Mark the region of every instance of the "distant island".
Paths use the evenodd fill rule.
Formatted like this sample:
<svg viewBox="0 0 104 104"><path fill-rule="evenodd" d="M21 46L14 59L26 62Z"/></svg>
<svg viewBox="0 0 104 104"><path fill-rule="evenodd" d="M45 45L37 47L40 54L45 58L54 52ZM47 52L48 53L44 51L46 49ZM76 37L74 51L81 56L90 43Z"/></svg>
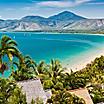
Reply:
<svg viewBox="0 0 104 104"><path fill-rule="evenodd" d="M45 18L40 16L28 16L24 17L19 20L4 20L0 19L0 31L9 32L21 32L19 31L23 32L25 31L26 32L50 32L67 33L92 33L97 34L95 33L104 34L104 19L90 19L83 17L77 15L73 13L68 11L63 11L65 12L62 12L56 15L48 17L49 18Z"/></svg>

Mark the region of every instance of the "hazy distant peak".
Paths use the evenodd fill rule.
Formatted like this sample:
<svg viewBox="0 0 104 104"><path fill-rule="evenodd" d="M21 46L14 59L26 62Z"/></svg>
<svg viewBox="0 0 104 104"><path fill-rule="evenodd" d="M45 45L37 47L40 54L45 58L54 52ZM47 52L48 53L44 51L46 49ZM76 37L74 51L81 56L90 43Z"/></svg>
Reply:
<svg viewBox="0 0 104 104"><path fill-rule="evenodd" d="M68 19L66 20L73 19L78 19L76 20L82 19L86 19L86 18L79 16L73 13L68 11L63 11L65 12L62 12L56 15L49 17L49 19L56 19L61 20L65 20Z"/></svg>

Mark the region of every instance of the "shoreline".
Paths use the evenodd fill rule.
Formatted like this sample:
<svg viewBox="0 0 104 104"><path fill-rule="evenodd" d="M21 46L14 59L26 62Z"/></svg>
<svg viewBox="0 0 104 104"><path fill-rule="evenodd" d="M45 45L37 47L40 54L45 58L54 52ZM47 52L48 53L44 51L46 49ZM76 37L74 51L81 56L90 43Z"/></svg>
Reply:
<svg viewBox="0 0 104 104"><path fill-rule="evenodd" d="M94 49L92 50L81 54L72 59L71 61L67 59L68 60L65 60L62 64L64 68L68 68L66 69L68 70L64 71L70 73L70 69L72 69L73 73L74 72L81 70L86 67L86 65L90 63L96 59L94 58L101 57L99 56L104 55L104 47L102 48L101 46L100 48Z"/></svg>
<svg viewBox="0 0 104 104"><path fill-rule="evenodd" d="M60 32L62 33L58 32L43 32L29 31L2 31L4 32L0 31L0 33L30 33L28 32L32 33L36 33L39 34L43 33L48 34L54 34L52 35L56 34L60 35L58 34L62 34L71 35L69 34L73 35L71 34L75 35L79 34L80 35L93 35L97 36L95 35L100 36L104 36L104 33L100 33L96 32L94 33L90 32L92 33L88 32L89 33L85 32L84 33L82 32L77 33L79 32L71 32L73 33L69 32L70 33L66 32Z"/></svg>

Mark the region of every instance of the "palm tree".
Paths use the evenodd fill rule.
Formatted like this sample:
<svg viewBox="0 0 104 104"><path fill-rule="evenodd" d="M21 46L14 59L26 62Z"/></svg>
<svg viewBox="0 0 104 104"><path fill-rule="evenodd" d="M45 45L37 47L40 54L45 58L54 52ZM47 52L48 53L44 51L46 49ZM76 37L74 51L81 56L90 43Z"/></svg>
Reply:
<svg viewBox="0 0 104 104"><path fill-rule="evenodd" d="M18 87L16 83L16 81L15 83L12 79L12 81L8 79L2 78L0 78L0 104L28 104L26 102L26 98L25 94L22 93L21 88Z"/></svg>
<svg viewBox="0 0 104 104"><path fill-rule="evenodd" d="M80 88L82 88L86 86L87 81L87 77L82 75L82 74L77 73L79 72L73 72L71 69L71 73L65 73L66 75L64 79L65 81L64 80L64 85L67 89L68 86L68 89L74 89L82 87Z"/></svg>
<svg viewBox="0 0 104 104"><path fill-rule="evenodd" d="M39 76L44 86L44 88L49 88L47 87L51 88L55 86L53 85L57 85L58 82L61 82L61 76L63 75L63 71L64 71L62 67L60 62L57 60L51 60L51 61L50 65L46 65L43 63L40 64L38 68Z"/></svg>
<svg viewBox="0 0 104 104"><path fill-rule="evenodd" d="M0 70L6 71L3 69L2 70L3 61L3 57L6 56L9 58L10 64L12 64L13 57L17 57L17 59L19 55L18 54L20 53L18 49L17 48L17 43L9 37L8 36L4 36L1 38L0 45Z"/></svg>
<svg viewBox="0 0 104 104"><path fill-rule="evenodd" d="M75 89L75 83L76 85L75 81L77 80L74 73L73 74L72 70L70 74L68 73L67 72L65 77L67 77L65 79L65 83L64 83L66 88L67 86L69 90L70 89Z"/></svg>
<svg viewBox="0 0 104 104"><path fill-rule="evenodd" d="M33 61L31 57L27 56L23 57L20 53L19 59L20 57L20 61L18 62L12 62L14 63L12 64L17 66L17 70L11 74L11 78L12 77L16 80L24 80L31 79L35 77L37 77L35 76L39 74L36 67L36 63Z"/></svg>
<svg viewBox="0 0 104 104"><path fill-rule="evenodd" d="M46 65L44 61L42 61L36 65L38 66L36 67L38 72L38 76L40 79L42 83L43 83L49 79L49 77L47 73L48 73L48 69L47 64Z"/></svg>
<svg viewBox="0 0 104 104"><path fill-rule="evenodd" d="M61 63L57 60L51 60L51 63L49 68L50 68L48 72L49 75L52 79L54 84L56 84L57 80L60 79L61 75L62 75L64 70L61 65Z"/></svg>
<svg viewBox="0 0 104 104"><path fill-rule="evenodd" d="M7 70L8 70L8 68L7 63L3 62L1 66L0 72L2 75L3 76L4 75L4 71Z"/></svg>
<svg viewBox="0 0 104 104"><path fill-rule="evenodd" d="M40 74L45 74L47 70L47 66L44 61L42 61L38 64L37 65L37 70L39 73Z"/></svg>
<svg viewBox="0 0 104 104"><path fill-rule="evenodd" d="M47 103L56 104L85 104L85 101L83 99L76 96L72 94L68 91L64 89L65 90L62 90L54 91L52 95L51 99L48 99Z"/></svg>
<svg viewBox="0 0 104 104"><path fill-rule="evenodd" d="M25 56L25 58L24 56L26 68L32 68L35 72L38 76L39 74L39 73L37 69L37 64L33 61L35 60L31 60L33 59L29 56Z"/></svg>

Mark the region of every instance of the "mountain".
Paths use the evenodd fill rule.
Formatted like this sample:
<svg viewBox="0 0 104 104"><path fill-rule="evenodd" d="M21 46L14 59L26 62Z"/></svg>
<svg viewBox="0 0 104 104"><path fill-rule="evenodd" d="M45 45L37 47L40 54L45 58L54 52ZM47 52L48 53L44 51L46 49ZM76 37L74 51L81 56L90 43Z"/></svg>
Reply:
<svg viewBox="0 0 104 104"><path fill-rule="evenodd" d="M56 15L51 16L47 18L46 18L39 16L28 16L24 17L19 20L1 20L0 18L0 31L63 31L61 32L65 31L69 31L69 32L73 30L74 31L96 31L94 30L103 31L104 29L104 19L88 19L77 15L73 13L68 11L63 11L65 12L62 12Z"/></svg>
<svg viewBox="0 0 104 104"><path fill-rule="evenodd" d="M104 31L104 19L87 19L85 20L81 20L74 23L63 28L65 30L73 30L77 31L77 30L81 31L85 30L83 31Z"/></svg>
<svg viewBox="0 0 104 104"><path fill-rule="evenodd" d="M86 19L80 16L78 16L70 12L66 11L65 11L61 13L60 13L57 15L52 16L48 18L46 18L38 16L27 16L22 18L21 21L24 22L34 22L40 25L43 29L44 30L45 29L49 29L47 28L51 29L49 28L56 29L61 28L65 25L67 25L79 20L84 19Z"/></svg>
<svg viewBox="0 0 104 104"><path fill-rule="evenodd" d="M74 13L66 11L65 11L61 13L60 13L57 15L52 16L47 19L53 23L49 23L52 24L49 26L55 26L55 29L62 29L62 28L75 22L80 20L87 19L85 18L74 14ZM53 24L55 25L52 25Z"/></svg>
<svg viewBox="0 0 104 104"><path fill-rule="evenodd" d="M65 12L60 13L57 15L52 16L47 19L49 19L58 21L71 20L77 20L86 19L86 18L79 16L73 13L68 11L63 11Z"/></svg>

